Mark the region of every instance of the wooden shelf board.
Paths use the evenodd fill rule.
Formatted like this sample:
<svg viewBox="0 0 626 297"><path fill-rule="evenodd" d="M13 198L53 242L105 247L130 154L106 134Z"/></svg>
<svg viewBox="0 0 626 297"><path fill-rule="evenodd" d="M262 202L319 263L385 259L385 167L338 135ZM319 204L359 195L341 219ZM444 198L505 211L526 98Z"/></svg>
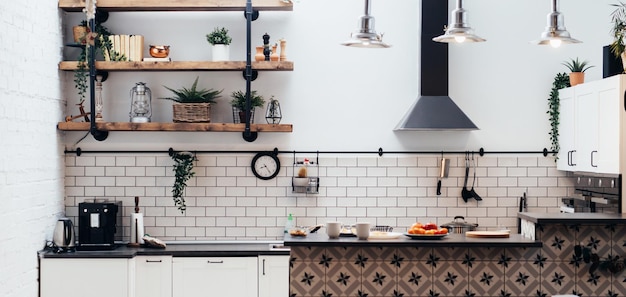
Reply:
<svg viewBox="0 0 626 297"><path fill-rule="evenodd" d="M141 123L119 122L101 122L96 124L97 129L101 131L166 131L189 132L207 131L212 132L243 132L245 128L245 124L226 123L171 123L161 122ZM290 124L280 124L276 125L270 124L251 124L249 129L253 132L292 132L294 127ZM65 131L88 131L90 128L90 123L86 122L58 122L57 129Z"/></svg>
<svg viewBox="0 0 626 297"><path fill-rule="evenodd" d="M171 0L167 1L151 0L97 0L97 8L109 11L245 11L246 0ZM285 3L280 0L252 0L253 9L261 11L293 11L293 3ZM65 11L80 12L85 6L85 0L59 0L59 7Z"/></svg>
<svg viewBox="0 0 626 297"><path fill-rule="evenodd" d="M246 65L246 61L220 61L216 62L208 61L177 61L165 62L143 61L128 62L124 61L119 62L103 61L96 61L96 67L98 70L113 71L241 71L245 70ZM294 65L292 61L264 61L256 62L252 62L252 68L256 70L269 71L293 71ZM63 61L59 63L59 70L72 71L78 68L78 61Z"/></svg>

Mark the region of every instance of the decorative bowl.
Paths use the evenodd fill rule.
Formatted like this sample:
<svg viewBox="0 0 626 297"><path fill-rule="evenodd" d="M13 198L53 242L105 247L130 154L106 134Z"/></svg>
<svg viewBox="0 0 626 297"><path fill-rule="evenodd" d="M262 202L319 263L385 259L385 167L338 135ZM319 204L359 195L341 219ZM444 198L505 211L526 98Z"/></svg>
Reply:
<svg viewBox="0 0 626 297"><path fill-rule="evenodd" d="M149 53L151 57L158 58L164 58L168 57L169 53L170 47L169 45L150 45Z"/></svg>
<svg viewBox="0 0 626 297"><path fill-rule="evenodd" d="M309 232L309 228L307 227L301 226L298 226L294 227L289 230L289 234L293 237L306 237Z"/></svg>

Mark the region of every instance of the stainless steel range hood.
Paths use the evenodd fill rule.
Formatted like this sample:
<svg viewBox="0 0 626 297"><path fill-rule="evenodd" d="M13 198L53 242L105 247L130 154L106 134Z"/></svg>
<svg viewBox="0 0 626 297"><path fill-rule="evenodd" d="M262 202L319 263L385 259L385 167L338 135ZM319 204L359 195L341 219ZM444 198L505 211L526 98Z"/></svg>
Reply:
<svg viewBox="0 0 626 297"><path fill-rule="evenodd" d="M448 43L432 42L432 38L441 35L444 26L447 22L448 9L447 5L448 1L436 0L422 0L421 17L422 21L420 65L420 81L421 95L411 107L408 112L396 127L394 131L417 130L477 130L477 127L454 102L448 95Z"/></svg>

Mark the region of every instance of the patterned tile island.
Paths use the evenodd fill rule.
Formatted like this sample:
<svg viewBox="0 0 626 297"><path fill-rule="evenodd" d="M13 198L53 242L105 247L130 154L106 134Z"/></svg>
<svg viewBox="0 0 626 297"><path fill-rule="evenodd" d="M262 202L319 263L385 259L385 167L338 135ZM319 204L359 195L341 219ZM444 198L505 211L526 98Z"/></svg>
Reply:
<svg viewBox="0 0 626 297"><path fill-rule="evenodd" d="M513 233L509 239L469 239L462 235L452 234L442 240L413 240L404 237L391 240L358 240L354 238L329 239L325 234L310 234L305 238L284 237L284 245L291 247L290 272L290 297L340 297L345 296L368 297L393 297L426 296L430 297L461 296L471 297L484 296L525 296L546 297L565 294L611 297L626 296L626 275L623 271L612 273L604 269L590 270L591 264L584 261L582 256L574 252L576 244L586 247L603 261L618 257L622 263L626 255L626 220L609 220L605 223L591 218L590 223L578 220L568 222L552 221L548 224L536 224L536 240L528 239Z"/></svg>

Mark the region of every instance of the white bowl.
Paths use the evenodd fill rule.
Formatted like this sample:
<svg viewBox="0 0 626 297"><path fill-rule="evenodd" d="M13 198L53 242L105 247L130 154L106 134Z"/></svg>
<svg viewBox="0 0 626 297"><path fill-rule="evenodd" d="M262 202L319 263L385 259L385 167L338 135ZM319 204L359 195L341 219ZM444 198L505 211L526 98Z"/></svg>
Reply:
<svg viewBox="0 0 626 297"><path fill-rule="evenodd" d="M306 178L297 177L293 177L293 185L296 186L301 187L305 187L309 185L309 178L305 177Z"/></svg>

